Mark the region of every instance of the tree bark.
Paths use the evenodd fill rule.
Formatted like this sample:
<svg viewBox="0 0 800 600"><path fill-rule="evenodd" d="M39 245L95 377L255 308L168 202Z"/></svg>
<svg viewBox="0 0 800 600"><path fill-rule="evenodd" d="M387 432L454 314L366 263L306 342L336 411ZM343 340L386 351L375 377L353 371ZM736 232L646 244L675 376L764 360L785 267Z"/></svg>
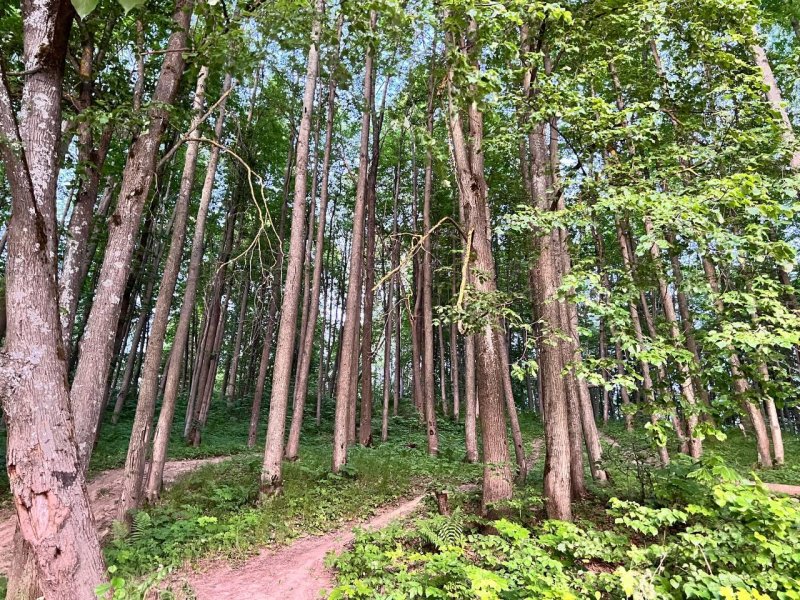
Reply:
<svg viewBox="0 0 800 600"><path fill-rule="evenodd" d="M352 379L353 361L358 361L357 346L359 319L361 308L361 283L365 226L365 212L367 197L368 160L367 153L369 141L371 108L373 95L374 48L370 46L367 51L365 62L364 91L364 106L362 110L358 175L353 222L353 231L346 303L343 329L340 343L341 357L337 378L336 401L332 463L333 472L338 472L347 461L348 429L348 407L355 393L357 382ZM373 8L370 12L369 30L374 33L377 23L377 13Z"/></svg>
<svg viewBox="0 0 800 600"><path fill-rule="evenodd" d="M189 206L195 175L200 142L190 140L187 144L179 192L176 200L174 221L170 245L159 289L142 370L142 376L123 477L120 500L117 506L117 520L130 523L130 511L140 507L146 457L151 438L153 421L159 385L159 376L169 318L184 249L188 219ZM194 97L192 122L189 131L189 138L195 138L204 102L208 67L203 66L199 69ZM178 361L174 370L179 372Z"/></svg>
<svg viewBox="0 0 800 600"><path fill-rule="evenodd" d="M438 455L438 433L435 408L434 351L434 340L432 294L433 284L431 242L431 202L433 175L431 147L426 144L423 197L423 231L421 287L422 291L422 336L423 340L422 357L423 392L424 412L428 442L428 453L433 456ZM426 117L426 133L429 138L433 137L434 98L435 93L433 61L436 54L436 44L435 40L431 52L431 64L428 82L428 95Z"/></svg>
<svg viewBox="0 0 800 600"><path fill-rule="evenodd" d="M363 446L372 446L373 387L372 382L372 351L375 269L376 214L377 206L377 175L380 158L380 138L384 115L386 98L390 80L386 80L380 111L375 115L373 122L371 158L367 183L367 203L366 240L364 272L364 304L361 343L362 374L361 385L361 405L359 417L359 443ZM376 89L373 81L373 95Z"/></svg>
<svg viewBox="0 0 800 600"><path fill-rule="evenodd" d="M107 380L112 358L113 332L120 313L120 300L131 266L131 259L144 204L149 193L156 166L158 146L166 126L167 114L165 107L173 103L185 62L182 49L186 47L194 0L177 0L173 17L176 28L169 39L149 114L149 124L147 130L139 135L132 144L124 171L117 207L111 219L105 255L94 300L80 348L80 355L71 392L71 401L75 417L75 436L82 468L88 464L104 398L104 388L96 383Z"/></svg>
<svg viewBox="0 0 800 600"><path fill-rule="evenodd" d="M320 188L319 216L317 227L315 245L314 270L311 278L310 305L305 331L301 332L301 346L295 378L294 403L293 413L289 436L286 447L286 459L295 460L298 455L304 407L306 400L317 318L319 313L320 289L324 261L326 220L328 207L331 155L336 95L336 80L333 74L338 63L338 42L337 49L328 83L327 96L325 141ZM337 24L337 41L344 21L340 14ZM324 345L324 335L320 348Z"/></svg>
<svg viewBox="0 0 800 600"><path fill-rule="evenodd" d="M259 368L254 389L248 433L248 447L252 448L256 443L260 411L273 340L281 287L284 256L283 250L285 233L286 218L288 207L288 196L290 192L290 181L294 159L295 139L293 135L290 140L289 150L284 177L283 199L279 224L277 244L277 255L271 270L271 289L266 328L259 363Z"/></svg>
<svg viewBox="0 0 800 600"><path fill-rule="evenodd" d="M487 189L483 171L482 140L483 130L482 115L477 106L476 100L472 100L468 111L470 136L469 142L465 139L459 114L454 104L453 93L453 71L451 66L449 77L449 126L460 200L464 210L465 223L471 235L474 254L464 258L473 263L473 269L481 276L470 276L471 283L478 294L491 294L497 291L488 217ZM502 361L502 350L497 342L498 318L493 317L481 324L475 335L476 380L482 436L484 463L482 509L486 511L490 504L511 498L512 493L512 476L509 462L504 404ZM469 28L469 34L477 34L477 23L471 21ZM476 54L467 57L475 70L477 66Z"/></svg>
<svg viewBox="0 0 800 600"><path fill-rule="evenodd" d="M312 23L311 42L309 47L303 105L297 141L295 184L286 278L284 282L284 297L282 305L275 355L267 434L261 478L260 490L262 495L278 493L282 485L282 465L286 414L293 359L303 265L306 207L307 172L311 124L319 63L318 45L325 6L324 0L316 0L315 14Z"/></svg>
<svg viewBox="0 0 800 600"><path fill-rule="evenodd" d="M779 115L783 130L783 140L789 148L796 148L796 138L791 121L782 97L781 91L775 78L765 50L762 46L756 43L752 47L756 64L761 72L763 82L767 87L766 98L772 109ZM792 153L790 160L790 169L794 171L800 170L800 150L795 149ZM755 39L759 37L758 32L754 25L752 33Z"/></svg>
<svg viewBox="0 0 800 600"><path fill-rule="evenodd" d="M0 396L7 425L7 472L18 523L15 563L8 591L8 599L26 598L38 586L46 597L82 600L94 597L94 588L105 580L105 569L88 501L83 469L74 442L74 429L67 387L67 367L58 313L56 200L62 83L70 27L74 13L69 1L24 2L22 6L25 80L23 84L21 122L17 123L2 62L0 68L0 155L4 161L12 198L12 213L9 225L6 291L9 312L4 352L0 356Z"/></svg>

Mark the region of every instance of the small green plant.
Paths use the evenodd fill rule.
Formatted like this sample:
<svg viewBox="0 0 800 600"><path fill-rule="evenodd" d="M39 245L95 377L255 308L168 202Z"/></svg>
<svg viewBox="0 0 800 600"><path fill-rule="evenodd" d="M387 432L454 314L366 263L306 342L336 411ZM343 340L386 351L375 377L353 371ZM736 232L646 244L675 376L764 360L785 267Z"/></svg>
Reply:
<svg viewBox="0 0 800 600"><path fill-rule="evenodd" d="M485 523L466 514L420 519L407 529L395 527L383 532L358 534L353 549L328 562L338 569L339 585L330 597L343 599L448 598L491 600L530 598L660 600L664 599L789 600L800 598L800 503L794 499L771 496L763 486L738 483L738 475L714 457L703 463L693 463L689 475L693 501L682 506L646 505L629 500L611 499L603 517L595 514L594 522L531 521L528 515L517 515Z"/></svg>
<svg viewBox="0 0 800 600"><path fill-rule="evenodd" d="M129 580L122 577L117 574L117 567L113 565L108 567L109 581L97 587L95 592L98 597L116 600L145 600L155 588L169 573L171 570L160 566L156 571L134 581Z"/></svg>

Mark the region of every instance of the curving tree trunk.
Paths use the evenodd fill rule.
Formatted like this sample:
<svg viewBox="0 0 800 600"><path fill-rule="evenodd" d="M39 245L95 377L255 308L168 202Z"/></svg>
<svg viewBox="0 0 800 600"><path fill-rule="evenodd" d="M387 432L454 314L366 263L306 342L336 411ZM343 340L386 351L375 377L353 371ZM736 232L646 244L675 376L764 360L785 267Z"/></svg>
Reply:
<svg viewBox="0 0 800 600"><path fill-rule="evenodd" d="M199 141L188 141L179 191L175 206L175 213L170 245L154 310L154 315L142 369L142 377L124 470L120 500L117 506L117 520L126 522L130 521L130 511L140 507L146 457L151 438L153 419L159 387L159 376L170 313L184 249L189 209L199 150ZM189 138L195 138L204 102L208 67L203 66L199 70L193 104L193 117L189 132ZM179 372L177 360L174 371Z"/></svg>
<svg viewBox="0 0 800 600"><path fill-rule="evenodd" d="M182 49L186 47L194 0L177 0L172 19L176 28L169 39L149 111L149 126L132 143L124 170L118 203L111 220L105 254L99 277L101 284L97 287L80 348L80 354L70 396L75 418L75 433L81 465L85 468L90 457L104 399L104 387L96 382L107 381L113 355L114 329L120 314L120 302L130 270L132 256L143 209L149 193L156 167L158 147L167 124L167 106L173 104L186 60Z"/></svg>

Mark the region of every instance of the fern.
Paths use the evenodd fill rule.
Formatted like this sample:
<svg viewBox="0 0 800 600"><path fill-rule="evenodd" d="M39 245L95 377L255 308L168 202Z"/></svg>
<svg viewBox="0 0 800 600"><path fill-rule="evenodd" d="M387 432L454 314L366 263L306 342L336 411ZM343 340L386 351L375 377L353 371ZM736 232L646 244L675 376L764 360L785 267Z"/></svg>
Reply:
<svg viewBox="0 0 800 600"><path fill-rule="evenodd" d="M146 534L147 530L152 527L152 517L145 511L138 511L133 514L132 524L131 526L130 537L132 541L137 541L143 538Z"/></svg>
<svg viewBox="0 0 800 600"><path fill-rule="evenodd" d="M463 513L457 508L450 517L438 515L421 521L417 523L419 535L428 543L440 551L452 547L461 547L465 542Z"/></svg>

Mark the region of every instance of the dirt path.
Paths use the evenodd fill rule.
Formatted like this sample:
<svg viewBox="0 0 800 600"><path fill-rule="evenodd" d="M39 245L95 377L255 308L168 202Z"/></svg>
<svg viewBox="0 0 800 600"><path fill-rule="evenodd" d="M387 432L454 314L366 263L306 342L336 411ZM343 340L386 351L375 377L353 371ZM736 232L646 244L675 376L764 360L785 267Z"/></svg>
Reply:
<svg viewBox="0 0 800 600"><path fill-rule="evenodd" d="M304 537L289 545L276 550L262 550L260 554L235 567L220 559L203 565L199 571L190 573L181 578L191 587L197 600L319 600L324 592L331 589L334 584L333 574L324 567L324 558L330 551L341 552L354 538L353 525L349 525L326 535ZM408 515L414 511L425 496L420 495L383 511L360 526L374 531L383 528L393 521Z"/></svg>
<svg viewBox="0 0 800 600"><path fill-rule="evenodd" d="M123 469L114 469L101 472L89 482L88 487L90 502L98 531L102 539L108 534L115 516L119 490L122 479ZM16 526L16 517L11 507L3 507L0 511L0 574L7 574L12 559L13 539ZM164 471L164 480L165 486L171 484L179 477L204 465L222 462L231 457L213 457L215 458L197 459L167 462Z"/></svg>

